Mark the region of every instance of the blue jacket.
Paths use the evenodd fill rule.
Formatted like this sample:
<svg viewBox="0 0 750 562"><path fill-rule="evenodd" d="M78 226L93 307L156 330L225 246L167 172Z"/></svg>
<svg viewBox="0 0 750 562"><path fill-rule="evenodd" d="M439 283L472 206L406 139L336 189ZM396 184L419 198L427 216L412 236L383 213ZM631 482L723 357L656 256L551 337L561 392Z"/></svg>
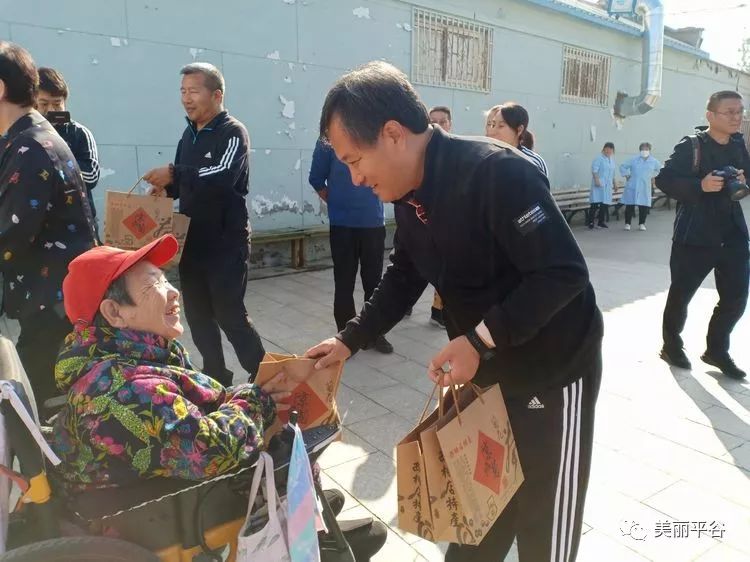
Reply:
<svg viewBox="0 0 750 562"><path fill-rule="evenodd" d="M652 155L645 159L638 155L623 163L620 167L620 175L628 177L626 185L620 202L624 205L634 205L651 207L652 201L652 178L656 177L661 167L661 163L655 158Z"/></svg>
<svg viewBox="0 0 750 562"><path fill-rule="evenodd" d="M590 203L603 203L608 205L612 205L612 194L617 166L613 157L607 157L602 153L595 158L592 163L592 175L597 173L602 187L597 186L593 177L591 182Z"/></svg>
<svg viewBox="0 0 750 562"><path fill-rule="evenodd" d="M383 204L369 187L358 187L353 184L349 168L336 157L332 148L319 140L314 150L309 178L309 182L316 191L327 188L327 199L329 222L332 226L339 226L361 228L369 228L380 227L384 225L384 211Z"/></svg>

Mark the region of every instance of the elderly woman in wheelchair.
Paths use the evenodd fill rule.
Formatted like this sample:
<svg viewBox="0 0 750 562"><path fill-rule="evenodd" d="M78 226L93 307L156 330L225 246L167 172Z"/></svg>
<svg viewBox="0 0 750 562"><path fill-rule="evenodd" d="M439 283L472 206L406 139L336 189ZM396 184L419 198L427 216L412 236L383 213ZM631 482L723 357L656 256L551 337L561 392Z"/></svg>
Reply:
<svg viewBox="0 0 750 562"><path fill-rule="evenodd" d="M97 560L192 560L194 555L221 561L220 548L229 548L227 560L234 560L237 536L246 512L247 468L257 461L259 449L266 448L263 431L275 421L278 400L290 394L282 372L261 388L249 382L227 388L195 368L177 338L183 334L178 292L166 279L160 267L172 260L178 251L177 241L169 234L134 252L104 246L96 247L73 260L63 284L65 311L75 328L62 345L55 371L56 384L67 396L47 440L62 461L51 476L51 491L43 501L23 499L35 505L30 517L11 517L8 546L22 546L3 555L0 560L72 560L97 553ZM330 534L321 541L323 560L355 560L348 542L353 544L356 560L365 560L382 546L385 532L380 524L362 520L341 530L334 516L343 506L343 494L323 491L315 484ZM38 467L39 454L18 454L30 440L18 435L19 424L9 417L9 439L20 461L22 475L32 482L45 467ZM339 433L339 427L329 426L305 434L305 443L312 462ZM286 467L289 451L277 437L272 443L278 472ZM88 535L84 538L59 538L67 534ZM28 532L36 523L40 532Z"/></svg>

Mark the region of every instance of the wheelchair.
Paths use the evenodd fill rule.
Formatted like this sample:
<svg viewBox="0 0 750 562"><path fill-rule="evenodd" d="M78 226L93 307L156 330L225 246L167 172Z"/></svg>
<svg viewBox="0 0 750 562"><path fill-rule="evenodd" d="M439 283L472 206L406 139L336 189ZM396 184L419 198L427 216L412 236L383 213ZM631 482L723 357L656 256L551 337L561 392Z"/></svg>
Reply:
<svg viewBox="0 0 750 562"><path fill-rule="evenodd" d="M56 457L41 436L52 429L39 425L32 391L12 343L0 335L0 405L10 457L0 471L20 489L20 497L8 519L6 553L0 556L0 562L189 562L234 562L237 554L237 538L244 524L248 506L248 491L256 462L251 465L206 481L190 481L168 478L145 479L135 485L70 491L54 468ZM316 478L315 490L322 507L322 518L329 532L319 536L321 559L325 562L363 562L378 551L385 542L385 528L382 523L371 518L339 522L328 498ZM288 428L270 441L267 451L273 458L275 477L280 496L284 497L293 431ZM339 438L342 430L337 424L302 431L305 446L312 465L328 445ZM252 519L259 528L265 524L264 505L256 504ZM13 471L13 459L17 460L18 472Z"/></svg>

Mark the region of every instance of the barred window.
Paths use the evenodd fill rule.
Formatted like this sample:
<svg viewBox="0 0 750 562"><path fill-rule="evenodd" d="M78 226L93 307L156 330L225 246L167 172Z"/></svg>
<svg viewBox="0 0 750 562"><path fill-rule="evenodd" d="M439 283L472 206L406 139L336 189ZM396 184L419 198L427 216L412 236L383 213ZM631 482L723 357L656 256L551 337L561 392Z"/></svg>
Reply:
<svg viewBox="0 0 750 562"><path fill-rule="evenodd" d="M487 92L491 90L491 71L493 36L493 28L471 21L416 8L413 12L412 55L412 79L415 83Z"/></svg>
<svg viewBox="0 0 750 562"><path fill-rule="evenodd" d="M611 56L580 48L565 45L563 52L562 82L560 100L564 102L591 105L604 106L608 105L609 84L611 64Z"/></svg>

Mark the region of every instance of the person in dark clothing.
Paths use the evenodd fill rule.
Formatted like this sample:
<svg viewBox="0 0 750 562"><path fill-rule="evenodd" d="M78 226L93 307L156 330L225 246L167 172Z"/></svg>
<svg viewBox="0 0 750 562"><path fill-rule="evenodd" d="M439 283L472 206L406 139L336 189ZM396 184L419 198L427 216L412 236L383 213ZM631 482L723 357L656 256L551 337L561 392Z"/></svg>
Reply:
<svg viewBox="0 0 750 562"><path fill-rule="evenodd" d="M246 204L249 176L249 137L244 125L228 114L223 105L225 85L223 76L215 66L207 63L193 63L182 68L181 96L188 124L178 145L174 163L149 171L143 178L153 185L152 193L178 198L180 212L192 218L179 267L181 289L184 299L186 317L196 346L203 357L203 371L226 386L231 386L234 374L227 369L221 343L221 328L233 347L243 368L254 378L264 354L263 344L248 315L244 302L248 276L249 243L249 218Z"/></svg>
<svg viewBox="0 0 750 562"><path fill-rule="evenodd" d="M334 268L334 318L339 332L356 314L353 293L359 267L365 301L369 300L381 279L383 268L386 236L383 205L368 187L357 187L352 184L350 173L346 165L338 160L329 145L318 140L314 149L309 177L309 182L321 199L327 203L330 227L330 245ZM380 333L374 341L367 344L382 353L393 353L393 346Z"/></svg>
<svg viewBox="0 0 750 562"><path fill-rule="evenodd" d="M57 394L54 379L54 367L60 345L72 328L64 312L62 285L70 261L95 245L95 232L93 219L79 168L70 149L44 117L33 108L39 81L37 70L29 53L19 46L0 40L0 191L0 271L4 280L2 308L8 316L19 321L20 333L16 346L20 359L32 385L37 405Z"/></svg>
<svg viewBox="0 0 750 562"><path fill-rule="evenodd" d="M79 166L84 183L87 189L88 197L94 218L96 218L96 209L93 201L92 192L99 180L100 170L97 147L94 137L90 130L80 123L73 120L67 122L54 125L55 129L69 146ZM36 105L37 110L46 117L48 112L65 112L69 91L67 83L61 73L54 69L41 66L39 70L39 88Z"/></svg>
<svg viewBox="0 0 750 562"><path fill-rule="evenodd" d="M389 266L373 296L341 333L306 351L319 368L347 358L374 335L394 326L430 282L436 287L444 301L444 314L450 342L432 359L427 374L443 386L471 382L484 386L499 383L505 396L526 480L479 546L450 544L446 560L501 561L517 537L521 561L576 559L592 453L594 408L601 377L602 320L582 253L552 197L546 177L513 146L491 139L450 135L430 124L426 109L404 74L385 62L372 62L343 76L329 91L322 111L320 131L351 171L354 184L368 184L383 201L394 201L397 230Z"/></svg>
<svg viewBox="0 0 750 562"><path fill-rule="evenodd" d="M691 364L685 352L681 336L687 317L688 305L705 278L713 269L719 298L708 326L706 350L701 357L702 361L718 368L728 377L743 379L747 374L735 364L729 353L731 332L743 314L747 303L750 274L747 225L739 202L731 200L723 179L713 172L732 165L740 171L739 180L745 182L745 171L750 169L750 158L740 131L744 110L742 96L733 90L713 93L708 101L706 117L710 126L699 128L695 137L684 137L677 145L656 179L656 184L665 194L677 200L677 205L670 264L671 282L663 317L663 346L660 355L668 364L690 370Z"/></svg>

